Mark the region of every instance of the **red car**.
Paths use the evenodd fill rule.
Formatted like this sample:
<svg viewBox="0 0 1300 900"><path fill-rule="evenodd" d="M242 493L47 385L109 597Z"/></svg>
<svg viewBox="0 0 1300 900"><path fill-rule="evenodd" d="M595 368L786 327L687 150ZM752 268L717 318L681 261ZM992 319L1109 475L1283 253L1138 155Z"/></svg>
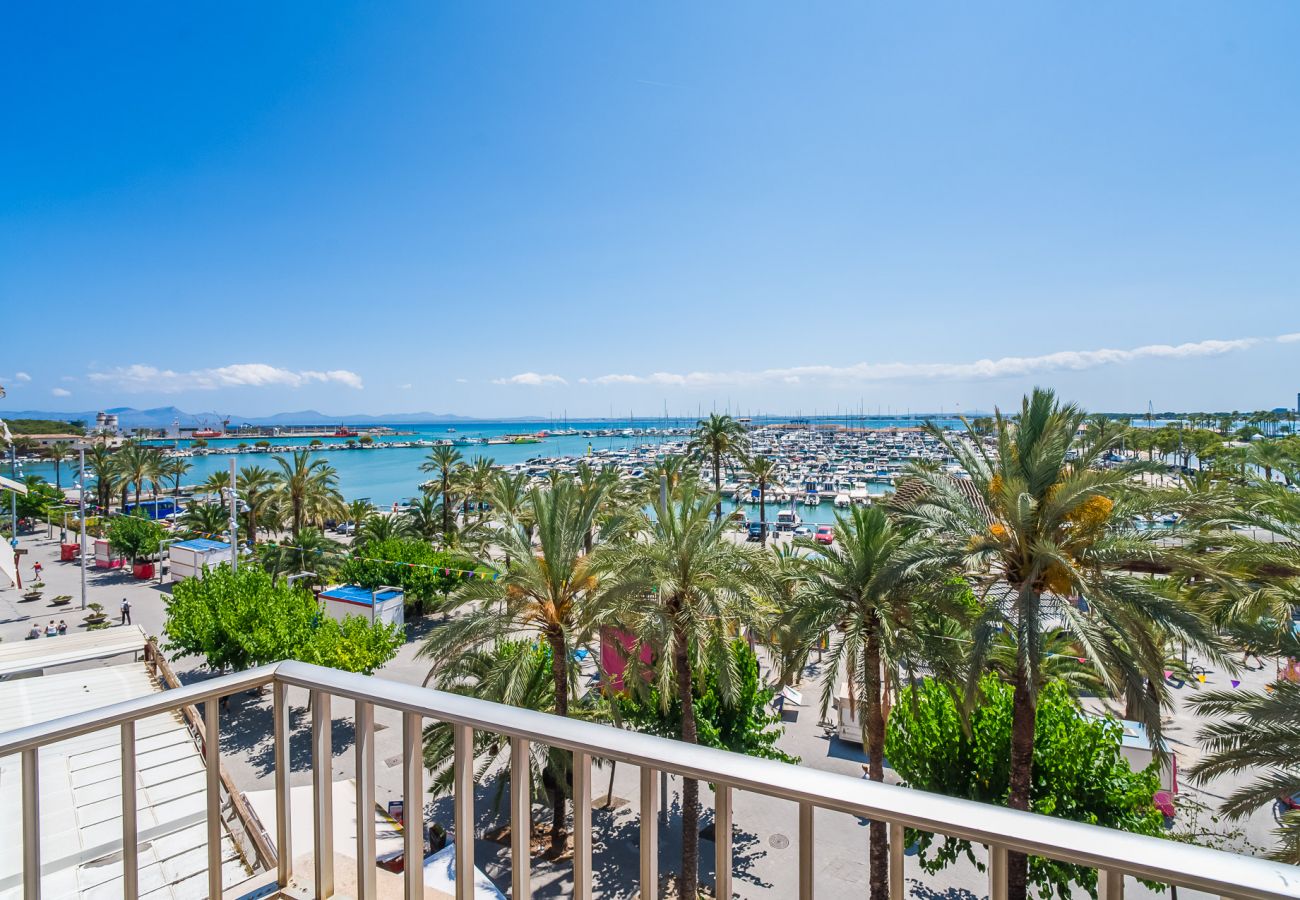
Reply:
<svg viewBox="0 0 1300 900"><path fill-rule="evenodd" d="M833 527L828 525L818 525L814 537L815 541L820 544L829 545L833 544L835 535Z"/></svg>

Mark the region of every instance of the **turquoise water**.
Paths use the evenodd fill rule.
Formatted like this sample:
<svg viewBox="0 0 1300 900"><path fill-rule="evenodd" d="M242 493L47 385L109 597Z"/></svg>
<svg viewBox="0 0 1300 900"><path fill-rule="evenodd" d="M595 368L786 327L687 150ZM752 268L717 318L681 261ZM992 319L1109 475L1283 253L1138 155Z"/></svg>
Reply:
<svg viewBox="0 0 1300 900"><path fill-rule="evenodd" d="M420 484L432 477L418 469L431 452L431 448L375 448L319 452L338 472L340 489L346 499L367 499L378 505L386 505L418 495ZM626 436L565 436L554 436L533 444L480 445L460 446L456 448L468 461L480 455L502 465L523 462L536 457L585 456L590 446L593 451L622 449L644 445L657 445L682 438L650 435ZM560 425L549 422L510 422L447 426L439 425L394 426L399 430L416 433L392 437L394 441L417 440L492 438L507 434L530 433ZM274 469L273 454L255 453L194 457L189 460L194 466L182 481L188 484L201 482L211 473L228 470L232 458L241 466L258 465ZM663 427L665 422L570 422L568 427L585 430ZM799 516L810 522L832 522L835 513L829 501L815 508L798 505ZM26 463L21 474L36 474L53 483L55 479L52 463ZM252 443L256 438L208 440L209 448L237 446L241 441ZM76 462L63 465L62 478L65 487L76 480ZM270 438L274 445L308 445L311 438ZM917 424L907 420L867 420L871 427ZM775 522L777 505L767 503L768 522ZM758 505L744 506L751 519L758 518ZM695 422L683 420L666 423L675 427L690 427ZM322 438L327 443L343 439Z"/></svg>

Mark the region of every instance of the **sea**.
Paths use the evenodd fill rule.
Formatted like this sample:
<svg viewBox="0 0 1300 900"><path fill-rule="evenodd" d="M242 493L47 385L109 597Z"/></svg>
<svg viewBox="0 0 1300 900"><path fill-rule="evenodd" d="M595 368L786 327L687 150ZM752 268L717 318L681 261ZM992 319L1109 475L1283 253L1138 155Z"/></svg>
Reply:
<svg viewBox="0 0 1300 900"><path fill-rule="evenodd" d="M603 420L583 421L476 421L469 423L404 424L388 426L400 434L376 436L373 448L318 451L337 471L339 488L346 500L364 499L383 508L419 495L419 486L432 476L419 470L432 448L383 447L385 441L444 440L475 442L517 434L533 434L553 430L577 430L579 434L550 435L533 444L494 444L470 443L455 447L468 462L480 456L502 465L526 462L538 457L586 457L590 451L619 450L683 440L681 435L621 433L630 430L691 428L695 420ZM193 467L182 480L185 485L199 483L215 472L228 470L233 457L239 466L258 465L275 469L270 453L227 453L189 458ZM873 428L914 427L921 423L917 418L872 417L849 420L817 420ZM834 520L834 507L826 501L818 507L797 506L798 515L808 523L828 523ZM35 474L55 483L53 463L23 463L18 476ZM209 448L230 448L262 438L244 437L208 439ZM281 436L267 439L277 446L308 446L312 439ZM65 487L76 482L76 460L62 465L62 482ZM187 447L191 441L171 439L145 442L163 446ZM930 420L943 427L958 427L956 418L936 417ZM777 509L789 507L767 504L767 519L774 522ZM758 518L757 504L744 506L749 517ZM318 438L328 444L344 440L337 438ZM371 426L357 426L363 434Z"/></svg>

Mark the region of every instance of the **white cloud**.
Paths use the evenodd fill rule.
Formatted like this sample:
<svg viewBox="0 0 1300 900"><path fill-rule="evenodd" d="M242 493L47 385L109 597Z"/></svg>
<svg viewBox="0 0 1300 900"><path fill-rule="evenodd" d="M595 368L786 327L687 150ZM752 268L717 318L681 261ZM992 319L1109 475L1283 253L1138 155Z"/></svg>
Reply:
<svg viewBox="0 0 1300 900"><path fill-rule="evenodd" d="M56 387L51 390L51 394L56 397L66 397L71 396L71 392L63 388Z"/></svg>
<svg viewBox="0 0 1300 900"><path fill-rule="evenodd" d="M468 383L468 379L457 377L454 382L462 384Z"/></svg>
<svg viewBox="0 0 1300 900"><path fill-rule="evenodd" d="M1282 343L1291 343L1300 341L1300 332L1294 333L1281 335L1276 338L1277 342Z"/></svg>
<svg viewBox="0 0 1300 900"><path fill-rule="evenodd" d="M399 390L411 390L413 386L411 383L404 383L397 386Z"/></svg>
<svg viewBox="0 0 1300 900"><path fill-rule="evenodd" d="M806 380L847 383L911 380L978 380L1031 375L1055 371L1075 371L1144 360L1183 359L1216 356L1245 350L1263 343L1300 341L1299 333L1269 338L1249 338L1203 341L1176 345L1155 344L1129 349L1106 349L1063 351L1037 356L984 359L968 362L909 363L893 362L862 362L847 366L812 365L758 370L672 372L658 372L642 375L616 373L581 379L581 383L604 385L650 385L695 388L738 387L775 383L797 384Z"/></svg>
<svg viewBox="0 0 1300 900"><path fill-rule="evenodd" d="M261 363L242 363L219 367L178 372L139 364L89 374L89 380L126 392L148 392L175 393L192 390L213 390L232 387L266 387L273 386L299 388L312 383L333 383L360 390L363 386L361 377L353 372L343 369L323 371L309 370L293 371Z"/></svg>
<svg viewBox="0 0 1300 900"><path fill-rule="evenodd" d="M526 372L505 378L494 379L492 383L502 385L519 385L534 386L557 385L567 385L567 381L563 377L552 374L541 374L533 372Z"/></svg>
<svg viewBox="0 0 1300 900"><path fill-rule="evenodd" d="M28 373L21 371L17 371L14 376L15 380L21 382L31 382L31 377Z"/></svg>

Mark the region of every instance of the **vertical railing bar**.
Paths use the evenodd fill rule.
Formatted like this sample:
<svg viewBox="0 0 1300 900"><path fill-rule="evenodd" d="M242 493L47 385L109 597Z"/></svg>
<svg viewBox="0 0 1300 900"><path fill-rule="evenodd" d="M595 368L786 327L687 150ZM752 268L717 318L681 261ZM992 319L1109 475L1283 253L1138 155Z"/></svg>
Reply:
<svg viewBox="0 0 1300 900"><path fill-rule="evenodd" d="M512 866L512 900L531 900L531 819L530 749L528 739L511 736L511 814L510 819Z"/></svg>
<svg viewBox="0 0 1300 900"><path fill-rule="evenodd" d="M122 722L120 737L121 748L120 773L121 784L123 863L123 900L137 900L139 888L138 833L136 731L134 719Z"/></svg>
<svg viewBox="0 0 1300 900"><path fill-rule="evenodd" d="M889 894L890 900L903 900L905 893L904 870L905 848L905 829L901 823L892 822L888 823L889 856Z"/></svg>
<svg viewBox="0 0 1300 900"><path fill-rule="evenodd" d="M715 862L716 884L715 895L718 900L731 900L732 896L732 788L728 785L718 783L715 788Z"/></svg>
<svg viewBox="0 0 1300 900"><path fill-rule="evenodd" d="M473 900L475 895L474 874L474 734L472 726L457 723L454 734L454 783L455 872L456 900Z"/></svg>
<svg viewBox="0 0 1300 900"><path fill-rule="evenodd" d="M369 702L358 699L355 703L354 730L356 737L355 751L357 836L357 887L359 898L376 897L375 769L374 706Z"/></svg>
<svg viewBox="0 0 1300 900"><path fill-rule="evenodd" d="M574 895L577 900L591 900L593 887L592 854L592 792L591 773L592 757L587 753L576 751L572 754L573 782Z"/></svg>
<svg viewBox="0 0 1300 900"><path fill-rule="evenodd" d="M23 801L22 820L23 842L23 900L39 900L41 893L41 864L40 841L38 748L22 750L22 797Z"/></svg>
<svg viewBox="0 0 1300 900"><path fill-rule="evenodd" d="M213 697L205 701L204 712L206 791L208 893L209 897L220 897L222 893L222 858L220 804L220 741L219 698Z"/></svg>
<svg viewBox="0 0 1300 900"><path fill-rule="evenodd" d="M424 896L424 878L423 865L424 853L423 810L424 804L422 734L422 717L417 713L403 712L403 807L404 879L406 900L413 900Z"/></svg>
<svg viewBox="0 0 1300 900"><path fill-rule="evenodd" d="M990 900L1008 900L1008 852L1006 846L993 845L989 846L989 896Z"/></svg>
<svg viewBox="0 0 1300 900"><path fill-rule="evenodd" d="M814 896L814 854L813 850L814 828L814 808L811 802L800 802L799 812L799 900L811 900Z"/></svg>
<svg viewBox="0 0 1300 900"><path fill-rule="evenodd" d="M642 900L655 900L658 896L658 802L658 770L643 765L640 770L640 889Z"/></svg>
<svg viewBox="0 0 1300 900"><path fill-rule="evenodd" d="M331 695L321 690L312 690L310 696L312 711L312 779L314 823L314 897L324 900L334 895L334 845L332 763L332 738Z"/></svg>
<svg viewBox="0 0 1300 900"><path fill-rule="evenodd" d="M276 826L276 847L278 870L277 882L281 888L288 887L293 873L293 852L291 836L291 760L290 750L291 732L287 685L276 680L273 686L273 725L275 780Z"/></svg>
<svg viewBox="0 0 1300 900"><path fill-rule="evenodd" d="M1098 877L1099 900L1123 900L1124 890L1124 876L1121 871L1110 869L1099 869Z"/></svg>

